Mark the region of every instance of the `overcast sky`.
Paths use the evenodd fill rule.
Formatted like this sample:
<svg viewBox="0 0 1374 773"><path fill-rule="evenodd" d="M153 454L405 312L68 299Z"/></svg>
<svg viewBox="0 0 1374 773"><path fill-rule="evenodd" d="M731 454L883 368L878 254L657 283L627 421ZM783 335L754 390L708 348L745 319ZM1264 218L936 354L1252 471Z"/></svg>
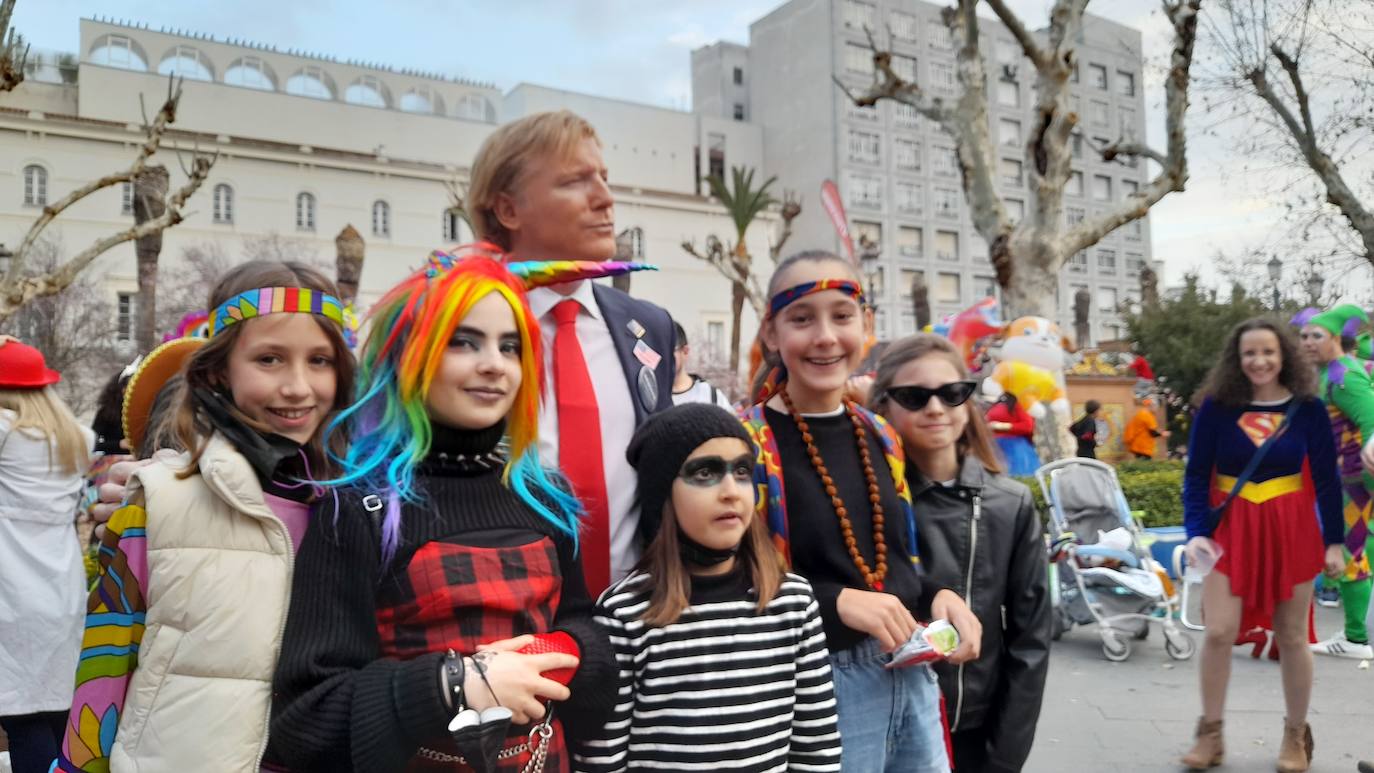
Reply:
<svg viewBox="0 0 1374 773"><path fill-rule="evenodd" d="M690 108L689 51L720 38L747 44L749 23L780 4L782 0L501 0L392 0L382 3L353 0L236 0L232 2L188 2L184 0L19 0L13 25L39 49L77 50L79 18L97 15L248 40L335 56L426 70L493 83L505 90L523 81L677 108ZM1199 130L1208 120L1195 98L1190 130L1188 192L1169 196L1151 211L1155 258L1166 260L1165 282L1176 283L1185 271L1205 267L1219 248L1236 254L1258 242L1281 214L1282 202L1267 197L1261 185L1234 171L1232 126L1216 134ZM1171 34L1156 2L1145 0L1097 0L1088 11L1141 29L1145 33L1146 96L1150 142L1163 151L1161 64L1167 55ZM1010 0L1029 27L1045 26L1049 4L1047 0Z"/></svg>

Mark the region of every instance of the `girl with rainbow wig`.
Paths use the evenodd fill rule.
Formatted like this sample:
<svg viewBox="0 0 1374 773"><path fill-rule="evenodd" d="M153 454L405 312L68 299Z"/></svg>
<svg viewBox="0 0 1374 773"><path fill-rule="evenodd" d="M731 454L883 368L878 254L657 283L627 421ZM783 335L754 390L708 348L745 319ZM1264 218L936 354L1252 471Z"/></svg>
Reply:
<svg viewBox="0 0 1374 773"><path fill-rule="evenodd" d="M387 293L370 314L370 330L360 352L357 401L330 429L348 433L353 445L339 460L343 473L329 484L338 494L337 512L327 505L302 546L276 683L277 700L271 734L273 750L293 769L345 771L482 770L568 769L565 729L571 737L597 728L613 702L616 669L605 634L595 625L577 550L580 507L559 474L544 467L537 453L537 415L543 380L540 330L524 296L528 286L633 270L629 264L538 263L505 265L483 245L433 255L428 263Z"/></svg>

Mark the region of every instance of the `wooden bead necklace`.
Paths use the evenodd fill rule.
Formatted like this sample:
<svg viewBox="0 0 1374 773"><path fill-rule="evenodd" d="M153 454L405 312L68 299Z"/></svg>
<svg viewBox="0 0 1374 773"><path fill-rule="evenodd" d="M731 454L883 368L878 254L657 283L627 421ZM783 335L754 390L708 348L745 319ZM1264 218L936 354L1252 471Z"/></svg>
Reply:
<svg viewBox="0 0 1374 773"><path fill-rule="evenodd" d="M870 589L881 592L887 569L887 555L884 532L884 515L877 478L873 468L862 419L852 401L845 399L843 403L846 413L853 425L871 507L876 571L871 570L858 548L848 511L840 497L838 490L821 457L805 418L794 408L786 387L779 394L801 435L813 467L821 479L826 493L829 497L839 522L844 542L852 560Z"/></svg>

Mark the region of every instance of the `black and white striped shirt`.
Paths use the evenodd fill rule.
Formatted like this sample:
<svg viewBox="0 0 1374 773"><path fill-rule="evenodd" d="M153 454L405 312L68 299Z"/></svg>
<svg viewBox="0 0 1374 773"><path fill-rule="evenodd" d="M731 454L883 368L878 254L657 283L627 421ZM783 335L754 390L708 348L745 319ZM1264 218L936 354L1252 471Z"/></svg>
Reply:
<svg viewBox="0 0 1374 773"><path fill-rule="evenodd" d="M653 578L637 571L603 593L594 619L608 629L619 667L618 698L603 732L582 744L573 769L587 773L609 773L632 770L717 771L840 771L840 742L828 656L817 603L808 581L787 573L777 595L760 614L747 575L739 571L722 577L694 577L691 605L676 622L661 628L649 628L640 619L650 600Z"/></svg>

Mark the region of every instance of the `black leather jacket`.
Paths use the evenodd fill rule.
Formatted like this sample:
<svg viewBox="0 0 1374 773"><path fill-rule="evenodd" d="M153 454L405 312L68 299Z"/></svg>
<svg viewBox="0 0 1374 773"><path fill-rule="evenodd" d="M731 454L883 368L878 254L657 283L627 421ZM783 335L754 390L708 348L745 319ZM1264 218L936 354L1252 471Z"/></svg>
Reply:
<svg viewBox="0 0 1374 773"><path fill-rule="evenodd" d="M966 457L955 485L947 487L930 481L909 461L907 468L916 515L922 560L933 583L955 590L966 600L984 627L980 660L960 666L937 665L951 732L983 727L988 739L989 771L1020 771L1030 751L1039 714L1047 670L1050 635L1050 602L1046 553L1041 524L1027 487L1005 476L989 474L975 456ZM975 516L974 502L980 500L979 514Z"/></svg>

